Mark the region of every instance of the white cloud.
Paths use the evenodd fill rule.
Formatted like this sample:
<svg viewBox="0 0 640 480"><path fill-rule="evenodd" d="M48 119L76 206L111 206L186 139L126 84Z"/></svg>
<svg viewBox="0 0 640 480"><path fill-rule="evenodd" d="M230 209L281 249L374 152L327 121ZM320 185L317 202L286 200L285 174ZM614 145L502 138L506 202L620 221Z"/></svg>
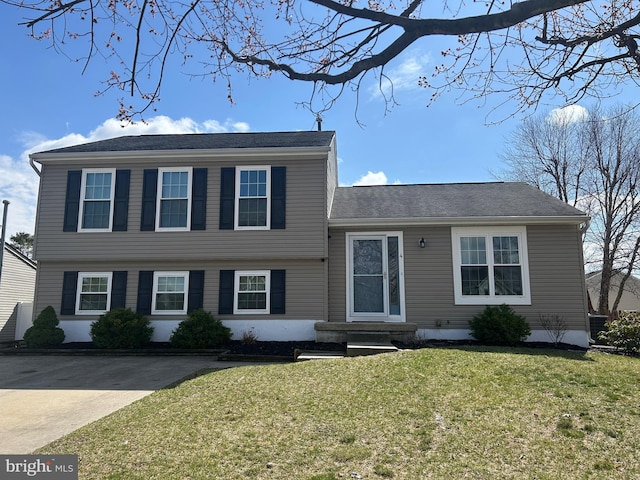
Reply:
<svg viewBox="0 0 640 480"><path fill-rule="evenodd" d="M565 107L552 109L547 118L547 122L559 125L568 125L568 124L586 120L589 116L587 109L578 105L570 105Z"/></svg>
<svg viewBox="0 0 640 480"><path fill-rule="evenodd" d="M354 181L353 186L363 186L382 185L386 185L388 182L387 176L382 171L376 172L369 171L355 182Z"/></svg>
<svg viewBox="0 0 640 480"><path fill-rule="evenodd" d="M411 90L420 88L418 84L419 77L427 74L426 69L431 60L429 55L416 51L408 53L398 65L384 70L382 75L377 83L369 87L369 93L373 98L388 97L401 91Z"/></svg>
<svg viewBox="0 0 640 480"><path fill-rule="evenodd" d="M11 235L22 230L33 234L34 227L35 207L38 185L38 177L30 167L27 161L14 161L10 156L0 155L0 188L1 200L9 200L6 230L6 239L9 240Z"/></svg>
<svg viewBox="0 0 640 480"><path fill-rule="evenodd" d="M246 132L250 130L249 124L245 122L209 120L199 123L189 118L184 118L175 120L165 116L159 116L148 119L145 123L126 124L110 118L85 135L78 133L71 133L57 139L48 139L36 132L24 132L19 136L25 149L17 160L7 155L0 155L0 200L6 199L10 201L8 212L6 239L17 232L34 233L36 208L39 177L30 166L28 157L30 153L42 151L106 139L126 135L240 132Z"/></svg>

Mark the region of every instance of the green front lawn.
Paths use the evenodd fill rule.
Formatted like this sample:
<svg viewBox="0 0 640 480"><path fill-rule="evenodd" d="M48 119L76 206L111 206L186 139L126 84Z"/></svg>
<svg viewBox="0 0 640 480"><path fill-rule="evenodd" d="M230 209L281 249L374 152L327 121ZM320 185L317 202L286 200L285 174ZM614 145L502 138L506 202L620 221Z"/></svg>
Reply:
<svg viewBox="0 0 640 480"><path fill-rule="evenodd" d="M241 367L210 373L155 393L42 449L39 453L80 454L80 479L281 479L324 480L357 478L370 479L529 479L640 478L640 359L614 355L547 350L467 347L408 351L375 356L287 364Z"/></svg>

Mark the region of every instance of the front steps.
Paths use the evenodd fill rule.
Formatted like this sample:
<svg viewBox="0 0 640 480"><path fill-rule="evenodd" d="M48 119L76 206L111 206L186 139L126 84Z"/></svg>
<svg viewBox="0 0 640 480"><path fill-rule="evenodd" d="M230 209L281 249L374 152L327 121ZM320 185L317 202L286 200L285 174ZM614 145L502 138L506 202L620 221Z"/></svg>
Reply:
<svg viewBox="0 0 640 480"><path fill-rule="evenodd" d="M346 355L350 357L366 355L372 355L382 353L393 352L399 350L391 342L391 334L387 331L356 331L347 333L347 346Z"/></svg>
<svg viewBox="0 0 640 480"><path fill-rule="evenodd" d="M310 351L302 351L294 353L294 358L296 362L312 360L331 359L345 358L345 352Z"/></svg>
<svg viewBox="0 0 640 480"><path fill-rule="evenodd" d="M316 322L314 326L317 342L338 343L345 343L350 340L349 335L354 334L364 334L387 333L390 341L397 341L405 343L409 343L414 340L417 329L417 324L406 322Z"/></svg>
<svg viewBox="0 0 640 480"><path fill-rule="evenodd" d="M299 361L342 358L346 356L350 357L379 354L398 351L398 348L391 343L391 335L389 332L377 331L356 331L346 333L346 352L306 351L296 352L295 357L295 361Z"/></svg>
<svg viewBox="0 0 640 480"><path fill-rule="evenodd" d="M347 346L346 356L351 357L369 355L373 355L383 353L395 352L398 351L398 348L391 344L382 344L360 343L348 343Z"/></svg>

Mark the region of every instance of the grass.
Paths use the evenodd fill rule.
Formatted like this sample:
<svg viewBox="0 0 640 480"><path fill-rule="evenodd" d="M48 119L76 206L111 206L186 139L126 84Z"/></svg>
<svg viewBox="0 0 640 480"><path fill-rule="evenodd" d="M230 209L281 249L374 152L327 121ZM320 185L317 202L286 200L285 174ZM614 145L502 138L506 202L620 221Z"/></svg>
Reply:
<svg viewBox="0 0 640 480"><path fill-rule="evenodd" d="M210 373L153 394L40 450L40 453L80 454L80 479L278 479L331 480L343 478L382 479L535 479L640 478L640 359L613 355L546 350L466 347L455 349L427 349L358 358L236 368Z"/></svg>

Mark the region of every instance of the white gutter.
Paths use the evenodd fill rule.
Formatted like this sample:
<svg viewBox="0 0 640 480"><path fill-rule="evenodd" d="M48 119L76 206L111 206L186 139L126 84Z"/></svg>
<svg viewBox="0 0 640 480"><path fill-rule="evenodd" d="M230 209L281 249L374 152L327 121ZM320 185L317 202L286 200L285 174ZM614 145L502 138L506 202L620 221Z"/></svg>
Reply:
<svg viewBox="0 0 640 480"><path fill-rule="evenodd" d="M414 218L373 218L351 219L329 219L328 222L329 227L385 226L398 226L451 225L511 225L520 224L524 225L551 224L574 224L579 225L589 221L589 216L572 215L574 216L543 216L539 217L531 216L497 216L475 217L434 217Z"/></svg>
<svg viewBox="0 0 640 480"><path fill-rule="evenodd" d="M145 158L150 160L184 158L210 158L235 160L240 157L252 156L257 157L266 157L276 155L280 157L309 157L327 154L331 150L331 146L324 147L286 147L240 148L208 149L192 149L156 150L152 149L129 151L102 151L80 152L49 152L33 153L29 155L31 163L35 161L39 163L60 161L69 162L77 161L82 162L93 159L99 159L104 161L113 160L124 160Z"/></svg>

